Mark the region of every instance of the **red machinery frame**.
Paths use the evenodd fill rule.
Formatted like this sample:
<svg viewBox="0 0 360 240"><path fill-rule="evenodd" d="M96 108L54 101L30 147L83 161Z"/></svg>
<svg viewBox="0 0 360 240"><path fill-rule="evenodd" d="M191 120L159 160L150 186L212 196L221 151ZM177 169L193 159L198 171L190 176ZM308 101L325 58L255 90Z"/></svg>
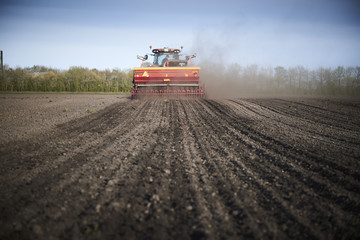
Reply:
<svg viewBox="0 0 360 240"><path fill-rule="evenodd" d="M199 67L150 67L146 68L134 68L134 73L133 82L134 86L132 90L132 97L141 96L149 96L153 95L157 96L166 95L172 96L173 95L196 96L200 97L204 96L204 90L199 82Z"/></svg>

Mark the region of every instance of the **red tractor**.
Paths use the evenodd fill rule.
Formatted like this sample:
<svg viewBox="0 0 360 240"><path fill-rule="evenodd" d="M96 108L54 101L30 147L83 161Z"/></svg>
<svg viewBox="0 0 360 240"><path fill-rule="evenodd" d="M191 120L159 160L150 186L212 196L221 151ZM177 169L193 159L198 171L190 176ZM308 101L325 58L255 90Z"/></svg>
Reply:
<svg viewBox="0 0 360 240"><path fill-rule="evenodd" d="M190 56L183 56L180 49L174 49L166 47L162 48L154 49L150 46L151 49L154 57L153 63L143 67L143 63L148 59L148 55L136 57L142 61L140 68L134 68L133 73L133 79L132 98L143 96L187 96L204 97L204 91L199 80L199 67L194 67L191 60L192 58L196 57L196 53Z"/></svg>

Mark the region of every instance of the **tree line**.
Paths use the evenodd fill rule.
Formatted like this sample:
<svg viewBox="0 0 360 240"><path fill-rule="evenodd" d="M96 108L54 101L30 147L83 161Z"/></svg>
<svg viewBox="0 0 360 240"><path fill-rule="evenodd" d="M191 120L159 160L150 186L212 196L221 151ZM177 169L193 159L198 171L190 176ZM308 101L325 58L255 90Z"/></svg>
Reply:
<svg viewBox="0 0 360 240"><path fill-rule="evenodd" d="M203 64L201 77L205 78L205 85L208 78L208 83L216 87L215 91L224 90L228 90L231 92L241 93L243 92L252 93L256 92L261 93L275 94L280 93L287 94L310 95L360 95L360 66L355 67L351 66L347 67L341 66L334 68L330 68L320 67L316 69L309 69L301 65L287 68L281 66L271 67L260 67L255 64L244 67L238 64L234 64L226 66L208 62ZM225 85L227 89L223 89Z"/></svg>
<svg viewBox="0 0 360 240"><path fill-rule="evenodd" d="M327 95L360 95L360 66L352 67L339 66L335 68L328 68L322 67L315 69L308 69L301 65L287 68L280 66L264 68L254 64L244 67L238 64L234 64L226 66L208 62L204 62L201 64L200 80L206 84L214 85L220 89L236 91L239 92L244 91L268 93L308 94ZM122 71L118 69L108 70L104 70L90 69L82 67L72 67L67 70L58 70L41 66L34 66L30 68L19 68L12 69L5 65L1 80L0 91L49 91L58 92L62 91L67 92L131 92L133 74L132 70L128 70Z"/></svg>
<svg viewBox="0 0 360 240"><path fill-rule="evenodd" d="M127 92L131 91L132 83L132 71L128 70L124 71L117 69L100 71L96 69L90 69L82 67L72 67L67 70L58 70L41 66L34 66L30 68L20 68L20 67L13 69L5 66L0 86L1 91L12 91L16 92L31 91L58 92Z"/></svg>

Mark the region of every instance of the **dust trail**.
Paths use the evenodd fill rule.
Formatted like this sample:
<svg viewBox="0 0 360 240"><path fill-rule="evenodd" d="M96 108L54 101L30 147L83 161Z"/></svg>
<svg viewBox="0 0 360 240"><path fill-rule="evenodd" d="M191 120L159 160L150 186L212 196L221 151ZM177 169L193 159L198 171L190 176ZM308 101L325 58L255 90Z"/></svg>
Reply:
<svg viewBox="0 0 360 240"><path fill-rule="evenodd" d="M229 64L230 55L234 54L231 45L224 42L216 42L205 37L200 32L195 41L193 49L198 55L197 63L201 67L200 74L200 79L205 89L206 96L209 98L228 98L252 96L261 94L265 88L258 75L260 71L265 71L264 69L260 69L256 64L243 67L236 63Z"/></svg>
<svg viewBox="0 0 360 240"><path fill-rule="evenodd" d="M233 39L229 38L229 34L225 31L215 32L203 30L198 32L193 44L192 51L198 53L196 61L198 67L200 65L200 82L204 85L205 93L208 98L230 98L247 97L300 96L311 95L316 96L321 95L334 96L338 95L351 96L356 96L360 95L360 85L358 79L360 75L360 66L344 66L340 65L335 68L327 67L320 67L316 69L310 69L302 65L288 66L289 62L283 62L282 65L260 65L263 61L259 59L254 62L248 61L252 55L246 51L245 45L241 42L235 43ZM276 64L278 56L275 53L266 57L272 59L272 63ZM252 48L257 48L255 41Z"/></svg>
<svg viewBox="0 0 360 240"><path fill-rule="evenodd" d="M256 84L255 79L255 75L250 73L249 74L241 75L244 70L240 65L234 64L227 66L221 63L215 63L208 61L201 63L201 80L205 87L205 91L208 98L229 98L247 96L251 96L255 94L259 94ZM256 66L252 66L248 68L256 70L257 68Z"/></svg>

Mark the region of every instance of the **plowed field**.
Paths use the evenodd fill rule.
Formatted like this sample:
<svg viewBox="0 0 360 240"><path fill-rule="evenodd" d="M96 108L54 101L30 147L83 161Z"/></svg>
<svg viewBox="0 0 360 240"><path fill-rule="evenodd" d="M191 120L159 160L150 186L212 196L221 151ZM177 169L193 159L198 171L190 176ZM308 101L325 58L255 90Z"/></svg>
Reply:
<svg viewBox="0 0 360 240"><path fill-rule="evenodd" d="M360 101L351 99L289 98L259 98L255 99L212 100L153 99L120 101L92 114L59 125L55 128L29 140L10 141L0 145L1 162L0 175L0 239L249 239L351 239L360 238Z"/></svg>

